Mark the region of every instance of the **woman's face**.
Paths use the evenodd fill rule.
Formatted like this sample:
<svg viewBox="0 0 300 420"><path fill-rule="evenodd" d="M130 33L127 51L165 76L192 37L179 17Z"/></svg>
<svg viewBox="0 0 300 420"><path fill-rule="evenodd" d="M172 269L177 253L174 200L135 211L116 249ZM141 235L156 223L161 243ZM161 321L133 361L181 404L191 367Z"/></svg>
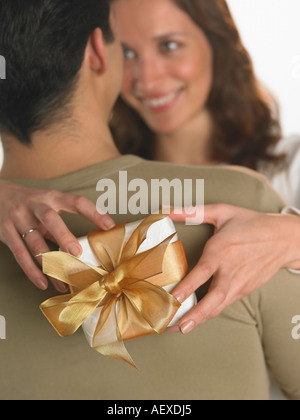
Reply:
<svg viewBox="0 0 300 420"><path fill-rule="evenodd" d="M212 84L213 72L213 56L211 47L203 32L192 20L189 15L184 12L171 0L116 0L113 4L124 50L125 60L122 94L123 98L131 107L135 109L151 129L157 133L166 134L176 131L187 123L198 118L205 108Z"/></svg>

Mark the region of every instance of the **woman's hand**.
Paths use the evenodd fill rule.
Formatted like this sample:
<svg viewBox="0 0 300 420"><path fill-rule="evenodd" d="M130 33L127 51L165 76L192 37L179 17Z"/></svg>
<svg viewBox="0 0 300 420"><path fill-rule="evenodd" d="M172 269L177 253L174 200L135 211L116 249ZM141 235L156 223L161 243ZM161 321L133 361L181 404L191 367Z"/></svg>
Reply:
<svg viewBox="0 0 300 420"><path fill-rule="evenodd" d="M50 240L58 245L64 251L78 257L82 254L82 249L76 238L68 229L59 215L62 211L81 215L103 230L108 230L115 225L112 219L107 215L100 215L97 210L95 204L84 197L70 194L64 194L56 191L32 189L9 183L5 181L0 181L0 240L10 248L17 261L28 277L39 289L46 290L48 286L48 280L34 262L33 257L50 251L44 239ZM50 279L57 290L63 292L67 290L66 285L54 279ZM37 261L41 264L41 258L36 257Z"/></svg>
<svg viewBox="0 0 300 420"><path fill-rule="evenodd" d="M194 308L181 319L179 327L183 333L189 333L194 327L207 321L219 315L226 307L248 295L269 281L281 268L300 269L300 220L297 216L274 214L265 214L245 209L222 204L204 206L205 215L203 223L215 225L215 235L207 242L204 252L197 265L183 281L176 287L172 293L181 303L213 276L212 282L208 293ZM189 215L183 212L181 216L171 213L170 217L177 222L184 222ZM173 327L168 330L172 332L178 331L178 327Z"/></svg>

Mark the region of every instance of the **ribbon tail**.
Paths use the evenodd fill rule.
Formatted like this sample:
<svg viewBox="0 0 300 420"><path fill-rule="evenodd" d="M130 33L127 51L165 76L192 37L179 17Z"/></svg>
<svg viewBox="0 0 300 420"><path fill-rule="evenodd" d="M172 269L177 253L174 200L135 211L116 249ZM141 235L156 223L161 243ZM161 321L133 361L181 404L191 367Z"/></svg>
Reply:
<svg viewBox="0 0 300 420"><path fill-rule="evenodd" d="M118 360L122 362L124 362L137 369L138 370L140 370L134 362L127 350L125 346L123 340L105 345L100 346L95 348L96 351L105 356L107 356Z"/></svg>
<svg viewBox="0 0 300 420"><path fill-rule="evenodd" d="M119 299L113 296L108 303L102 309L98 323L95 330L92 345L95 350L103 355L125 362L139 370L125 347L118 323L118 305Z"/></svg>

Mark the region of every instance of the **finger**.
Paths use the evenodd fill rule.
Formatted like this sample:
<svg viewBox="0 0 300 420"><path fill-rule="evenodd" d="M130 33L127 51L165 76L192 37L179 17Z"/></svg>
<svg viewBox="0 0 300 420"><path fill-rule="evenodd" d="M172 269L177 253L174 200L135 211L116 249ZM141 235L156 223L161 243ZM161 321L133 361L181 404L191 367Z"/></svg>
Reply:
<svg viewBox="0 0 300 420"><path fill-rule="evenodd" d="M38 225L38 229L42 236L45 240L51 242L57 246L58 248L59 246L56 240L46 228L46 227L39 222Z"/></svg>
<svg viewBox="0 0 300 420"><path fill-rule="evenodd" d="M44 231L41 231L42 236L48 241L51 242L57 246L60 246L57 243L55 238L45 229ZM40 228L39 229L40 231Z"/></svg>
<svg viewBox="0 0 300 420"><path fill-rule="evenodd" d="M13 225L7 229L8 233L6 233L6 243L9 248L13 254L17 262L25 273L31 282L37 287L42 290L46 290L48 287L48 281L44 275L34 262L27 248L16 229Z"/></svg>
<svg viewBox="0 0 300 420"><path fill-rule="evenodd" d="M86 198L87 197L82 196L76 197L76 195L74 199L75 203L74 204L75 208L80 215L84 217L90 221L96 226L104 230L109 230L115 227L117 225L112 218L107 214L102 211L102 209L96 207L94 203Z"/></svg>
<svg viewBox="0 0 300 420"><path fill-rule="evenodd" d="M196 224L197 223L210 224L216 227L220 227L225 221L232 217L232 207L228 205L224 204L213 204L200 207L199 206L184 208L178 208L171 211L170 216L171 219L176 222L186 222L188 218L190 220L192 217ZM204 211L204 216L202 215Z"/></svg>
<svg viewBox="0 0 300 420"><path fill-rule="evenodd" d="M200 224L205 223L203 219L203 212L204 206L197 206L193 207L181 207L183 208L178 207L170 211L169 216L174 222L184 222L191 221L192 219L192 224Z"/></svg>
<svg viewBox="0 0 300 420"><path fill-rule="evenodd" d="M15 217L16 226L14 228L16 231L18 238L25 247L27 253L29 257L26 259L32 270L34 269L33 266L36 266L35 273L41 275L41 272L36 265L32 259L28 251L30 251L32 255L41 266L42 264L42 258L37 256L50 251L46 243L39 230L34 230L26 235L25 239L21 239L20 235L22 236L24 232L28 232L28 229L37 229L36 226L38 226L38 221L33 217L31 213L27 214L26 213L23 215L18 215L18 217ZM49 279L57 291L61 292L65 292L68 290L66 285L60 281L53 279ZM42 280L46 277L43 275ZM28 273L24 270L26 274ZM48 288L48 281L47 286Z"/></svg>
<svg viewBox="0 0 300 420"><path fill-rule="evenodd" d="M167 332L170 333L177 333L181 332L179 326L177 325L170 327L167 328Z"/></svg>
<svg viewBox="0 0 300 420"><path fill-rule="evenodd" d="M40 222L46 229L50 235L55 241L62 250L78 258L82 253L82 248L77 239L69 230L58 213L54 210L45 205L35 208L35 214L37 218Z"/></svg>
<svg viewBox="0 0 300 420"><path fill-rule="evenodd" d="M59 212L67 212L75 214L79 214L101 229L106 231L112 229L116 225L112 218L100 209L91 201L85 197L71 194L67 194L61 193L56 192L57 196L53 205L53 209Z"/></svg>
<svg viewBox="0 0 300 420"><path fill-rule="evenodd" d="M29 250L41 266L42 266L42 254L50 252L50 250L42 236L39 231L35 231L26 236L24 240ZM49 277L50 280L53 285L57 291L62 292L66 292L68 289L67 285L53 278Z"/></svg>
<svg viewBox="0 0 300 420"><path fill-rule="evenodd" d="M70 291L70 290L68 285L52 277L48 276L48 278L54 287L58 292L65 293Z"/></svg>
<svg viewBox="0 0 300 420"><path fill-rule="evenodd" d="M180 320L179 325L180 330L183 334L187 334L191 332L195 327L204 323L214 318L220 314L224 309L227 305L227 297L229 293L230 285L230 281L223 281L221 285L217 280L216 282L212 284L206 296L190 311Z"/></svg>
<svg viewBox="0 0 300 420"><path fill-rule="evenodd" d="M219 262L216 257L217 253L210 256L210 251L204 250L203 255L198 263L192 271L176 286L172 292L172 294L181 304L190 296L200 287L204 284L211 279L211 278L217 271L219 267Z"/></svg>

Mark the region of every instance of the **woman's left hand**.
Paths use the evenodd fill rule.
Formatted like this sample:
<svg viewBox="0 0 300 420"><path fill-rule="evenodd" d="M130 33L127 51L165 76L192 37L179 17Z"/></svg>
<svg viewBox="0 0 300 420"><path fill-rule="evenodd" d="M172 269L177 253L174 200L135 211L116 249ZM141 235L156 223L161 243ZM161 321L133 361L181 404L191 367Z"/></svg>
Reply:
<svg viewBox="0 0 300 420"><path fill-rule="evenodd" d="M248 295L269 281L281 268L300 269L300 218L296 216L276 214L266 214L246 209L223 204L205 205L203 224L215 225L215 233L207 243L202 256L197 265L189 274L171 293L182 303L203 284L213 277L212 283L206 296L190 311L180 320L179 326L169 328L169 332L180 331L187 334L197 326L217 316L228 306ZM183 222L192 216L183 211L181 215L171 213L170 217L176 222Z"/></svg>

